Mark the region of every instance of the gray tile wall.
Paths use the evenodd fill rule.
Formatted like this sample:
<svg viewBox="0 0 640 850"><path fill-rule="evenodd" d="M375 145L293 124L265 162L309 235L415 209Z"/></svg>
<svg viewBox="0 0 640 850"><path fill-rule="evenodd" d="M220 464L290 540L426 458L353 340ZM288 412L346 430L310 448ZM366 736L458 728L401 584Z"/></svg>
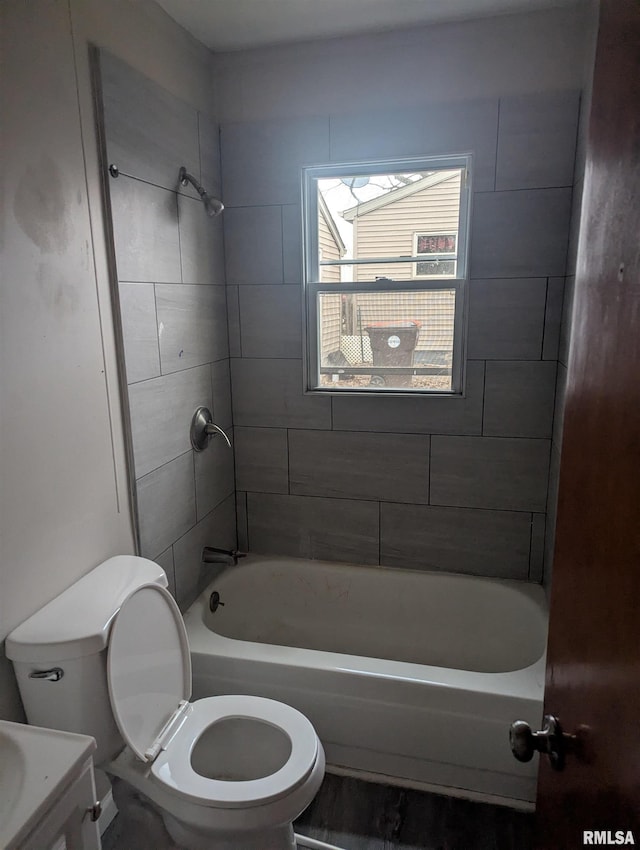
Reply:
<svg viewBox="0 0 640 850"><path fill-rule="evenodd" d="M550 468L550 475L547 504L547 519L544 543L544 559L545 567L543 579L546 590L550 591L555 540L556 514L559 485L564 416L571 330L575 274L570 274L564 280L564 286L560 325L557 330L557 342L555 346L557 361L557 373L555 387L555 397ZM569 268L574 267L577 250L577 235L579 215L579 205L574 205L572 216L572 236L569 249ZM574 194L581 196L581 180L574 189Z"/></svg>
<svg viewBox="0 0 640 850"><path fill-rule="evenodd" d="M225 212L224 225L236 457L238 528L240 541L253 551L424 569L446 570L540 581L544 570L544 538L559 351L562 347L562 307L571 205L579 93L561 92L436 105L425 114L405 110L223 125L221 143ZM301 281L300 166L320 163L470 151L475 154L465 398L367 398L303 396L300 287Z"/></svg>
<svg viewBox="0 0 640 850"><path fill-rule="evenodd" d="M585 156L576 157L566 274L564 279L561 301L559 291L555 296L561 304L560 323L551 335L551 351L555 353L557 361L557 370L550 470L550 477L547 504L547 520L544 539L544 559L545 567L543 577L545 589L550 592L555 541L556 516L559 486L563 428L567 379L572 325L572 316L580 223L580 213L584 183ZM586 139L588 116L581 113L578 145L584 147Z"/></svg>
<svg viewBox="0 0 640 850"><path fill-rule="evenodd" d="M193 188L178 185L178 170L182 164L213 194L220 194L219 134L216 120L183 102L105 52L101 53L101 66L107 160L118 165L122 175L109 181L133 453L141 554L159 562L168 574L170 587L184 610L211 576L211 568L201 563L202 546L236 547L234 456L220 438L214 438L205 452L195 453L190 446L189 429L192 412L201 404L211 408L215 421L233 437L223 233L221 218L209 219Z"/></svg>

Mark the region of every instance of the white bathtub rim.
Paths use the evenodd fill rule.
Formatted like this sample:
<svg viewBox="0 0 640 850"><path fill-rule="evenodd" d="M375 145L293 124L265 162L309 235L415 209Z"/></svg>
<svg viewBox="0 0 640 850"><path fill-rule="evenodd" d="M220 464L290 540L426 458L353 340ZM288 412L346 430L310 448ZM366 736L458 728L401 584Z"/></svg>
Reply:
<svg viewBox="0 0 640 850"><path fill-rule="evenodd" d="M235 658L283 667L309 669L347 674L358 677L417 683L480 694L508 696L530 699L539 699L544 687L546 657L544 655L528 668L502 673L482 673L379 659L315 650L287 647L225 638L209 630L199 617L184 616L188 627L189 642L192 655L217 656L223 658Z"/></svg>
<svg viewBox="0 0 640 850"><path fill-rule="evenodd" d="M208 612L209 596L214 585L219 588L221 576L214 583L203 591L184 615L192 655L198 654L243 660L288 667L327 671L394 681L424 683L436 687L453 688L475 694L499 695L536 700L540 700L544 689L546 652L527 667L505 672L479 672L388 660L328 651L261 643L225 637L209 629L203 620ZM545 610L545 596L540 586L520 587L521 582L477 578L481 581L498 581L513 586ZM249 563L267 563L276 560L272 557L251 555L247 559ZM277 557L277 561L300 563L300 559ZM459 574L449 574L459 579Z"/></svg>

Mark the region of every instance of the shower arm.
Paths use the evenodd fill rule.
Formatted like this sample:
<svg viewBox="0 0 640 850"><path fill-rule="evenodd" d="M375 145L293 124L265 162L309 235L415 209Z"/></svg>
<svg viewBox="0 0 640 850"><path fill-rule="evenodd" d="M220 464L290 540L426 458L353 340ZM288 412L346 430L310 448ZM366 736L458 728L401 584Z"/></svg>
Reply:
<svg viewBox="0 0 640 850"><path fill-rule="evenodd" d="M202 198L202 196L207 193L200 183L187 171L185 166L181 166L179 172L179 182L185 188L190 182Z"/></svg>
<svg viewBox="0 0 640 850"><path fill-rule="evenodd" d="M190 182L199 195L205 207L206 212L208 216L213 217L219 215L224 209L224 204L218 199L210 195L198 181L187 171L185 166L181 166L178 175L180 185L186 187Z"/></svg>

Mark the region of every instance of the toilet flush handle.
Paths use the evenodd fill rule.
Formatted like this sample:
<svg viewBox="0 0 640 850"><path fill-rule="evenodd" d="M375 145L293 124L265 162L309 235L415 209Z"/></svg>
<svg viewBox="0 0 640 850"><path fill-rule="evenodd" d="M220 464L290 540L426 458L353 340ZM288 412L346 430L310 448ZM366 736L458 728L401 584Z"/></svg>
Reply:
<svg viewBox="0 0 640 850"><path fill-rule="evenodd" d="M29 674L29 678L38 679L43 679L56 682L60 680L64 675L64 670L59 667L55 667L48 670L38 671L33 671Z"/></svg>

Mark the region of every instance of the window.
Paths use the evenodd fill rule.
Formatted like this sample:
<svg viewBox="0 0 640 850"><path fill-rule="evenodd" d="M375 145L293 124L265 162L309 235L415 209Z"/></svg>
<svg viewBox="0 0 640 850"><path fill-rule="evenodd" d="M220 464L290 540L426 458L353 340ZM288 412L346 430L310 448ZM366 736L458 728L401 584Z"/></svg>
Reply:
<svg viewBox="0 0 640 850"><path fill-rule="evenodd" d="M307 390L317 392L458 394L462 391L463 318L465 301L470 184L470 156L319 166L303 169Z"/></svg>
<svg viewBox="0 0 640 850"><path fill-rule="evenodd" d="M424 233L416 233L414 241L414 252L416 256L426 255L426 261L416 262L414 273L416 277L455 277L457 268L457 233L445 233L434 234Z"/></svg>

